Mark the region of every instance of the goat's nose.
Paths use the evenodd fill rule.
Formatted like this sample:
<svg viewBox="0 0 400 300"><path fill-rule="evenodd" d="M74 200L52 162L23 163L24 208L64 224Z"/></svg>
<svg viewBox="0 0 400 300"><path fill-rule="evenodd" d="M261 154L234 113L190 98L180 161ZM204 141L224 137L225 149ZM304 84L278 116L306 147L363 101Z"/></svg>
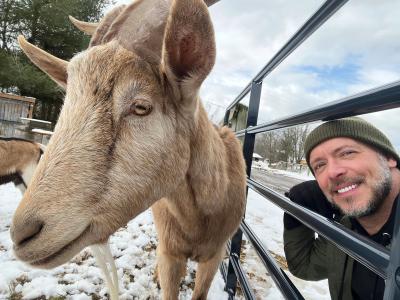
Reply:
<svg viewBox="0 0 400 300"><path fill-rule="evenodd" d="M13 223L10 230L12 241L14 242L15 246L20 246L25 243L31 240L40 233L43 227L43 222L40 221L36 219L30 218L28 219L23 220L25 221L17 222L19 221Z"/></svg>

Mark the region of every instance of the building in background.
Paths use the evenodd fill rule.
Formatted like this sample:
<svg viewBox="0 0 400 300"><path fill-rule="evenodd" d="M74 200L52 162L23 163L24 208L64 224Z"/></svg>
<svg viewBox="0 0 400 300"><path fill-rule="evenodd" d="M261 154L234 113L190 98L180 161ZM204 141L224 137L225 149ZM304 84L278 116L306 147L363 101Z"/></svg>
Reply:
<svg viewBox="0 0 400 300"><path fill-rule="evenodd" d="M246 128L248 112L248 106L244 105L245 104L238 103L234 108L230 110L229 115L228 122L228 126L234 131L239 131Z"/></svg>
<svg viewBox="0 0 400 300"><path fill-rule="evenodd" d="M7 137L15 137L22 138L46 144L51 136L52 123L47 121L33 119L33 112L36 101L36 99L31 97L26 97L12 94L0 93L0 136Z"/></svg>

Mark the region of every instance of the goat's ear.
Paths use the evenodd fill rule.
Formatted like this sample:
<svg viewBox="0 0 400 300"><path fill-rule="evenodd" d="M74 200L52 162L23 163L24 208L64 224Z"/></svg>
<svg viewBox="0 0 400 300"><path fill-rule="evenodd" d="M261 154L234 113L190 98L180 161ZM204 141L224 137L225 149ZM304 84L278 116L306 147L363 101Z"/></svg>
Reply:
<svg viewBox="0 0 400 300"><path fill-rule="evenodd" d="M64 88L66 88L67 82L67 70L68 62L67 62L56 57L27 42L25 38L21 34L18 38L18 41L21 48L31 61L38 67L47 74L57 83Z"/></svg>
<svg viewBox="0 0 400 300"><path fill-rule="evenodd" d="M83 32L91 36L92 35L93 35L99 25L98 23L94 23L86 22L78 20L71 16L69 16L69 18L72 24L77 28Z"/></svg>
<svg viewBox="0 0 400 300"><path fill-rule="evenodd" d="M171 80L176 80L180 85L183 99L195 97L202 83L213 67L215 60L215 46L214 31L207 7L203 0L174 0L169 14L164 37L162 57L162 64L165 71Z"/></svg>

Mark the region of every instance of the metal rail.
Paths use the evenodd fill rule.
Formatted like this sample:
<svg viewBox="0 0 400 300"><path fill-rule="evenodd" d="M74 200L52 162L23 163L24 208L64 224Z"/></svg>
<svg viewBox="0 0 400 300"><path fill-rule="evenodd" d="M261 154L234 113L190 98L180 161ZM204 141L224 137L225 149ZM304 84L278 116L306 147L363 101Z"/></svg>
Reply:
<svg viewBox="0 0 400 300"><path fill-rule="evenodd" d="M255 299L255 296L249 282L245 273L240 263L238 255L232 254L229 257L229 259L232 264L237 277L239 278L239 282L240 282L243 293L246 299Z"/></svg>
<svg viewBox="0 0 400 300"><path fill-rule="evenodd" d="M257 124L258 112L259 108L262 85L262 83L253 83L251 88L250 103L251 109L249 109L246 127L253 126ZM244 137L243 148L243 153L245 161L247 174L250 178L251 172L251 168L253 149L254 149L255 137L254 135L248 135ZM233 296L235 291L237 279L237 272L240 271L235 264L235 262L230 260L229 263L225 289L228 291L233 290ZM230 254L231 257L233 255L240 259L240 255L242 236L242 231L239 229L236 233L232 239ZM240 278L243 277L239 274L240 284L244 287L248 284Z"/></svg>
<svg viewBox="0 0 400 300"><path fill-rule="evenodd" d="M396 108L400 106L400 80L392 83L385 85L334 101L328 103L317 107L311 110L305 111L298 114L279 119L271 122L261 124L238 132L238 136L241 133L245 133L254 134L283 128L321 120L325 121L340 118L363 114Z"/></svg>
<svg viewBox="0 0 400 300"><path fill-rule="evenodd" d="M304 298L298 290L293 284L284 272L278 265L275 260L264 248L261 242L244 219L241 224L241 228L255 249L257 253L264 265L268 270L277 286L286 299L294 299L303 300Z"/></svg>
<svg viewBox="0 0 400 300"><path fill-rule="evenodd" d="M385 110L400 107L400 81L395 82L331 102L297 114L258 125L257 120L263 79L270 73L292 52L339 9L348 1L328 0L315 13L276 54L226 109L224 123L228 124L230 111L237 104L251 91L246 129L236 132L236 136L244 136L243 152L247 168L247 186L263 196L309 227L329 240L346 253L386 280L384 300L400 299L400 205L397 206L396 219L391 251L348 229L338 223L323 217L293 202L269 188L251 179L251 164L254 147L255 134L317 121L323 121ZM260 241L244 220L229 246L229 265L221 264L221 271L226 279L226 289L229 294L229 299L234 299L236 283L237 279L245 292L246 299L254 299L246 276L240 265L240 248L243 232L247 236L262 261L280 290L286 299L303 299L301 294L264 248Z"/></svg>

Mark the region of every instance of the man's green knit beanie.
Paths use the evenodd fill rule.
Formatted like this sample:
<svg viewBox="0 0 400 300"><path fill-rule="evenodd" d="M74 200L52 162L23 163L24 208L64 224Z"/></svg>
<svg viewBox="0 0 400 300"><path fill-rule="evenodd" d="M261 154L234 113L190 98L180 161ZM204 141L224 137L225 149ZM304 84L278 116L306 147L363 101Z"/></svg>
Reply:
<svg viewBox="0 0 400 300"><path fill-rule="evenodd" d="M326 122L316 128L307 136L304 148L307 163L312 171L309 160L311 151L318 145L325 141L333 138L342 137L352 138L353 139L359 141L372 147L385 156L394 158L397 162L397 167L400 168L400 159L399 155L396 151L387 137L378 129L368 122L358 117L351 117L347 118L341 119Z"/></svg>

